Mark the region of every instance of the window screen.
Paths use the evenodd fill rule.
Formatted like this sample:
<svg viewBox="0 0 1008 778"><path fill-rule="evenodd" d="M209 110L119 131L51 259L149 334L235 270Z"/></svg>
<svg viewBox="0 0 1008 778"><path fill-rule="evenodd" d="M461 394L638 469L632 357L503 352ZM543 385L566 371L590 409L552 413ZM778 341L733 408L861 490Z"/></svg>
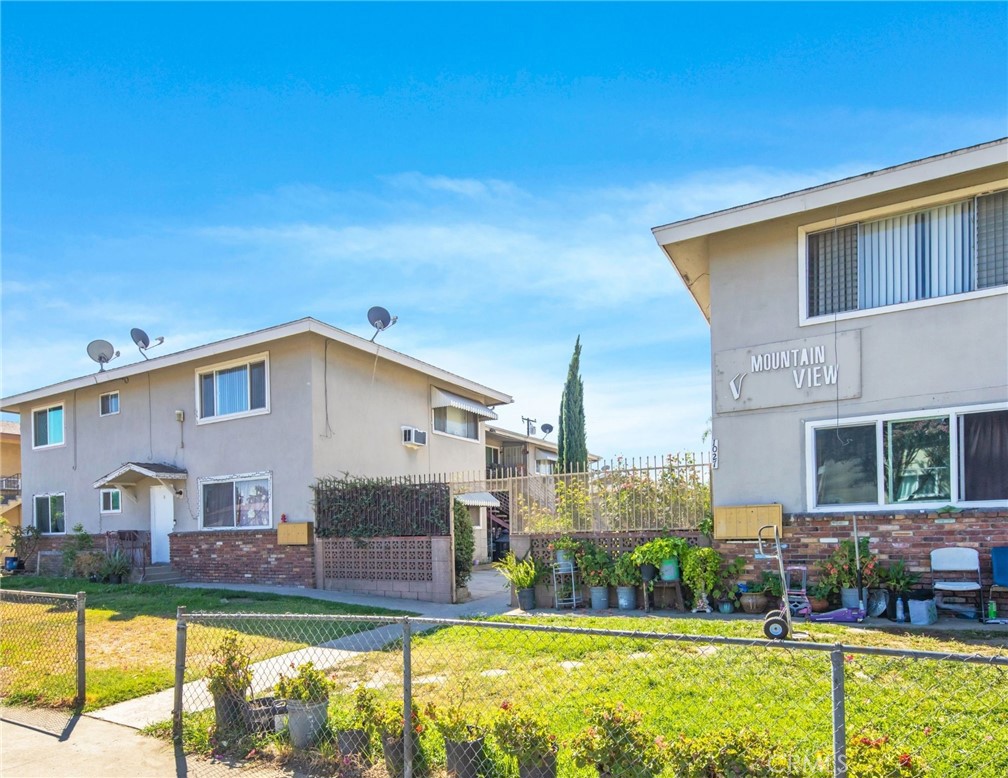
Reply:
<svg viewBox="0 0 1008 778"><path fill-rule="evenodd" d="M812 234L807 237L808 316L815 316L858 309L858 225L854 224L837 229Z"/></svg>

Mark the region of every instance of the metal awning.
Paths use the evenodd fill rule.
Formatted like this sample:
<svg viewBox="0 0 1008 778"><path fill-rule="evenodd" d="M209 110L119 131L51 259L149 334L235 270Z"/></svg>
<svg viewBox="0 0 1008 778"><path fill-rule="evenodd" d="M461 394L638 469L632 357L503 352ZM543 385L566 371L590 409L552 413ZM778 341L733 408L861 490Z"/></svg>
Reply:
<svg viewBox="0 0 1008 778"><path fill-rule="evenodd" d="M478 402L432 386L431 394L432 408L451 407L470 412L487 419L498 419L497 414L490 408Z"/></svg>
<svg viewBox="0 0 1008 778"><path fill-rule="evenodd" d="M107 486L134 486L143 479L148 478L160 481L181 480L187 480L188 474L186 470L171 465L159 463L143 463L129 462L93 483L93 488L99 488Z"/></svg>
<svg viewBox="0 0 1008 778"><path fill-rule="evenodd" d="M558 457L557 453L542 450L538 450L535 457L537 461L558 461Z"/></svg>
<svg viewBox="0 0 1008 778"><path fill-rule="evenodd" d="M500 507L500 503L490 492L475 492L457 495L454 497L464 505L470 507Z"/></svg>

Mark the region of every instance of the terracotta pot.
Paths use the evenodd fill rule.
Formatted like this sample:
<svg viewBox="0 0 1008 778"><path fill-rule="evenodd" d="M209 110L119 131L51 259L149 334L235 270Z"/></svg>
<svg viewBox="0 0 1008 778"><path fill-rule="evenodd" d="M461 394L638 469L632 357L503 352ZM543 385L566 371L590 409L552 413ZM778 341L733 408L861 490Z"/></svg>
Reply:
<svg viewBox="0 0 1008 778"><path fill-rule="evenodd" d="M809 600L813 613L820 613L828 611L830 608L829 602L827 598L823 598L809 597Z"/></svg>
<svg viewBox="0 0 1008 778"><path fill-rule="evenodd" d="M744 612L748 614L755 614L762 613L766 608L768 600L765 594L761 592L748 592L740 594L740 603Z"/></svg>

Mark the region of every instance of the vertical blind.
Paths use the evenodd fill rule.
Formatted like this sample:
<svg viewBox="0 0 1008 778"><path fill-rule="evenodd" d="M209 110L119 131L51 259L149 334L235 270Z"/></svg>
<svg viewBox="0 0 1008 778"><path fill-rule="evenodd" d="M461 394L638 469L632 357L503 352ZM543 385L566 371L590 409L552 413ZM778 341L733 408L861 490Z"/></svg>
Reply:
<svg viewBox="0 0 1008 778"><path fill-rule="evenodd" d="M972 289L971 263L973 238L972 221L973 201L966 201L911 214L906 214L863 224L861 228L859 270L859 296L861 308L870 308L966 292Z"/></svg>
<svg viewBox="0 0 1008 778"><path fill-rule="evenodd" d="M977 198L977 223L976 242L977 288L981 289L1008 284L1008 251L1005 246L1008 242L1008 191L1004 191Z"/></svg>

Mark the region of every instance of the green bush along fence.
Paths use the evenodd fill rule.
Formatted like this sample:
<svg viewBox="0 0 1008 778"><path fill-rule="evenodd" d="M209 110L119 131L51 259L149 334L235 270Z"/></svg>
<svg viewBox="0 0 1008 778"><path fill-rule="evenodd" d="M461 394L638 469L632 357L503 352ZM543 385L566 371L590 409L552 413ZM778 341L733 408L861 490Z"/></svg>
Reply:
<svg viewBox="0 0 1008 778"><path fill-rule="evenodd" d="M542 623L333 616L282 616L180 613L174 730L185 752L217 757L201 771L237 762L252 770L294 769L310 775L407 776L449 775L468 778L711 776L1003 777L1008 774L1008 706L1005 701L1008 655L1000 648L967 655L824 644L561 627ZM298 642L303 647L282 656L268 655L267 638ZM238 679L230 696L224 678ZM226 645L221 630L234 632Z"/></svg>

